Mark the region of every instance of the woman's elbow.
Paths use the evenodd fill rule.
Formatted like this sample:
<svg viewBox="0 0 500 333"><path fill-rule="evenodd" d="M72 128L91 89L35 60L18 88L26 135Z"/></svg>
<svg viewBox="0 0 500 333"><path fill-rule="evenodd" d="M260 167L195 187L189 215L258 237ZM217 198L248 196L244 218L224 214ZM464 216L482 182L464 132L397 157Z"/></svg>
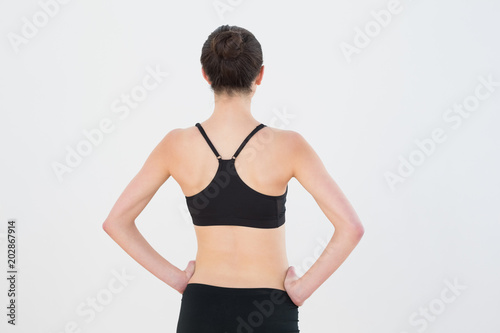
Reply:
<svg viewBox="0 0 500 333"><path fill-rule="evenodd" d="M134 225L135 224L135 220L133 220L125 218L120 218L118 219L114 218L112 219L108 218L102 223L102 227L105 232L109 234L115 231L116 230L130 227Z"/></svg>
<svg viewBox="0 0 500 333"><path fill-rule="evenodd" d="M105 220L102 224L102 228L108 235L111 232L112 222L108 220Z"/></svg>
<svg viewBox="0 0 500 333"><path fill-rule="evenodd" d="M102 228L107 234L111 234L113 231L117 229L118 225L117 221L116 220L106 219L102 224Z"/></svg>
<svg viewBox="0 0 500 333"><path fill-rule="evenodd" d="M361 239L364 234L364 227L358 215L354 213L354 216L351 216L348 223L346 223L351 234L352 234L357 238Z"/></svg>
<svg viewBox="0 0 500 333"><path fill-rule="evenodd" d="M349 223L345 226L341 228L341 229L354 238L358 239L358 240L362 238L364 234L364 226L359 222L355 222L357 223Z"/></svg>
<svg viewBox="0 0 500 333"><path fill-rule="evenodd" d="M360 223L358 224L354 227L356 235L361 239L363 236L365 231L364 226Z"/></svg>

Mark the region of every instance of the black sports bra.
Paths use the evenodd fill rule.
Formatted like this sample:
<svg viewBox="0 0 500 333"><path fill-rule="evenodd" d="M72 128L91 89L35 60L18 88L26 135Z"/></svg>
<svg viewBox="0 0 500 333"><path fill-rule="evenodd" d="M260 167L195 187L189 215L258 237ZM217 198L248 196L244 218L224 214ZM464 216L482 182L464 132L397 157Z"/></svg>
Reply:
<svg viewBox="0 0 500 333"><path fill-rule="evenodd" d="M235 168L235 159L252 136L266 125L260 124L245 138L231 159L222 159L200 124L195 124L218 159L219 165L216 173L210 184L197 194L190 196L186 196L187 205L194 224L199 226L222 225L232 225L259 228L276 228L285 223L285 206L288 184L284 194L277 196L273 196L260 193L248 186L239 176Z"/></svg>

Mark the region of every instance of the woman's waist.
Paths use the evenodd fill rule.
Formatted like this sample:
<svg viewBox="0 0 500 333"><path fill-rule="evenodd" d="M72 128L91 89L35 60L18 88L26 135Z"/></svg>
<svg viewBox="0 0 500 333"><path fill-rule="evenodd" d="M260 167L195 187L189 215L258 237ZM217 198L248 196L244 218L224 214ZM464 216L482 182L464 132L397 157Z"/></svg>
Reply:
<svg viewBox="0 0 500 333"><path fill-rule="evenodd" d="M206 267L207 269L215 266L219 269L236 270L250 270L254 269L263 270L283 269L283 267L288 267L288 262L286 249L278 247L261 247L257 246L235 247L207 246L198 246L196 257L197 264Z"/></svg>
<svg viewBox="0 0 500 333"><path fill-rule="evenodd" d="M226 261L219 259L202 259L197 257L195 268L195 272L188 283L201 283L220 286L239 288L274 288L284 290L284 281L288 267L288 263L285 259L280 262L274 262L244 261L237 263L233 261Z"/></svg>

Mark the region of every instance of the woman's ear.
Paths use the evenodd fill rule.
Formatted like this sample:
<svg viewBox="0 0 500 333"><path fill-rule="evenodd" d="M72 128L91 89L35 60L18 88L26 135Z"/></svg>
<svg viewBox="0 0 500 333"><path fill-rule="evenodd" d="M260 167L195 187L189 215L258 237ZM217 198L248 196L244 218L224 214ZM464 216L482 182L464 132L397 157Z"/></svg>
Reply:
<svg viewBox="0 0 500 333"><path fill-rule="evenodd" d="M210 80L205 72L203 66L202 68L202 74L205 80L210 84L211 84Z"/></svg>
<svg viewBox="0 0 500 333"><path fill-rule="evenodd" d="M264 71L264 65L262 65L259 73L256 79L256 85L260 85L263 77Z"/></svg>

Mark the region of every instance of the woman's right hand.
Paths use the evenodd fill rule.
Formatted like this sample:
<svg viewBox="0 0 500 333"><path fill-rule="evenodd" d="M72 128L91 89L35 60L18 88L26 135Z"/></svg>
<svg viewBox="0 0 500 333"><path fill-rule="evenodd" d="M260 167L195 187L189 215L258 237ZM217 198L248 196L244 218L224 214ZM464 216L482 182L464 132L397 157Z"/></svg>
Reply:
<svg viewBox="0 0 500 333"><path fill-rule="evenodd" d="M174 288L175 289L180 293L183 294L189 281L193 275L195 271L195 260L191 260L190 262L189 260L187 267L182 273Z"/></svg>

